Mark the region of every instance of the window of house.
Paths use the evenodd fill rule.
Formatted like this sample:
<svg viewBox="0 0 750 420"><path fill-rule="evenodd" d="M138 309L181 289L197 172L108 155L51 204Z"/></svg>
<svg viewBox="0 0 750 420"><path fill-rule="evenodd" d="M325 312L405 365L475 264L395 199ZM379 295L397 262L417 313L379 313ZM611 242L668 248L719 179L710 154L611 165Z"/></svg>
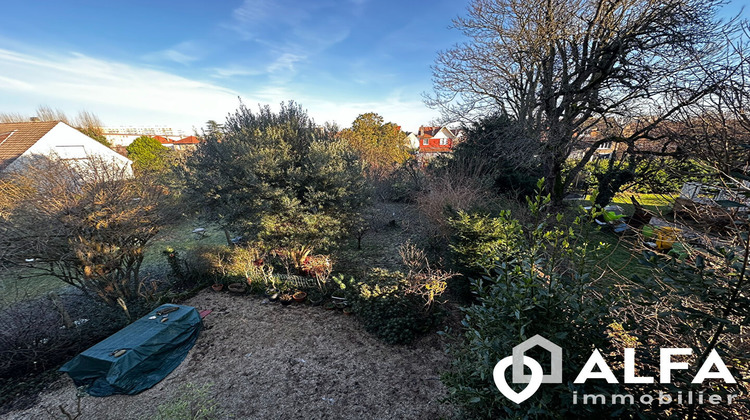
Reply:
<svg viewBox="0 0 750 420"><path fill-rule="evenodd" d="M446 138L441 138L439 144L444 146L447 145L448 145L448 139Z"/></svg>
<svg viewBox="0 0 750 420"><path fill-rule="evenodd" d="M423 145L429 145L429 139L425 138L424 140L423 138Z"/></svg>
<svg viewBox="0 0 750 420"><path fill-rule="evenodd" d="M604 142L606 143L602 143L598 148L599 149L610 149L612 147L612 143L610 142Z"/></svg>

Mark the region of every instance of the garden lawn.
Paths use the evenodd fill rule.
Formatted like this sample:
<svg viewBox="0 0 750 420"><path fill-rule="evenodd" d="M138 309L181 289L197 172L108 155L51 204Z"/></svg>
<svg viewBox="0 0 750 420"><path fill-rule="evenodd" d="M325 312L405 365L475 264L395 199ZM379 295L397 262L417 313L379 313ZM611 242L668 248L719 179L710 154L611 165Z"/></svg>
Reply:
<svg viewBox="0 0 750 420"><path fill-rule="evenodd" d="M18 302L33 299L53 291L58 292L69 286L57 278L50 276L37 273L34 269L28 268L16 268L14 269L5 269L0 271L0 309L4 309Z"/></svg>
<svg viewBox="0 0 750 420"><path fill-rule="evenodd" d="M604 283L608 285L620 282L623 277L629 279L634 275L643 276L649 275L650 271L638 261L642 257L639 253L631 251L632 247L627 238L609 231L596 232L591 241L597 241L609 244L610 248L604 252L601 259L596 263L592 265L592 276L598 276L604 273ZM626 216L633 215L634 207L629 197L634 196L639 203L647 210L653 213L659 218L671 211L675 196L660 194L642 194L625 192L618 194L611 203L622 207ZM592 205L590 198L581 204L584 205Z"/></svg>
<svg viewBox="0 0 750 420"><path fill-rule="evenodd" d="M204 246L211 247L227 245L226 237L223 230L217 225L199 222L196 218L185 218L177 223L163 228L155 238L148 244L144 253L144 259L141 269L141 278L161 278L171 272L164 251L169 247L173 248L180 256L184 256L186 251ZM204 228L206 233L202 238L191 232L197 228Z"/></svg>
<svg viewBox="0 0 750 420"><path fill-rule="evenodd" d="M620 206L624 209L626 214L633 215L634 207L629 197L633 196L645 209L657 214L665 214L671 211L674 200L677 195L665 194L641 194L624 192L615 196L612 203Z"/></svg>
<svg viewBox="0 0 750 420"><path fill-rule="evenodd" d="M226 245L226 238L224 232L218 226L199 223L195 218L186 218L178 223L163 228L155 238L147 245L141 270L141 278L147 279L162 278L171 271L163 252L167 247L171 247L181 253L202 246ZM42 296L52 291L60 292L70 286L55 277L38 273L32 268L11 268L0 270L0 309L6 308L18 302L29 300ZM206 236L200 239L191 232L198 227L204 227L206 231Z"/></svg>

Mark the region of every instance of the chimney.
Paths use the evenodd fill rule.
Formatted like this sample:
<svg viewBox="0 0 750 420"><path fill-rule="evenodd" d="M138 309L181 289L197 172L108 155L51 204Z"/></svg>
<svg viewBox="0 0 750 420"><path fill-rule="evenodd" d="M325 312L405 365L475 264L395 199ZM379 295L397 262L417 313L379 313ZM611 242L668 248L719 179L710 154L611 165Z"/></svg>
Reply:
<svg viewBox="0 0 750 420"><path fill-rule="evenodd" d="M30 121L33 122L39 122L40 120L40 118L35 116L34 117L30 117Z"/></svg>

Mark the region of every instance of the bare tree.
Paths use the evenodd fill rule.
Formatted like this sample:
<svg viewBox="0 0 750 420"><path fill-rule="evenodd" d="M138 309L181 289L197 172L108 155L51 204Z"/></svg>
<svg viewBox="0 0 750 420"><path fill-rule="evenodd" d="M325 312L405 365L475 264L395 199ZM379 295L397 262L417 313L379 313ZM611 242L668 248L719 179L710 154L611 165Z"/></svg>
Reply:
<svg viewBox="0 0 750 420"><path fill-rule="evenodd" d="M600 145L609 142L622 144L625 151L635 151L639 140L652 138L652 130L680 109L695 102L716 88L716 82L703 72L716 54L725 51L724 35L736 29L736 22L723 23L716 18L716 12L723 2L716 0L475 0L470 4L468 17L454 19L454 26L465 34L471 41L440 53L433 68L434 95L427 97L427 103L442 110L445 119L464 120L501 111L516 119L526 132L527 137L540 144L539 158L544 168L547 189L557 202ZM587 144L580 164L563 174L563 164L584 133L595 127L608 127L609 134Z"/></svg>
<svg viewBox="0 0 750 420"><path fill-rule="evenodd" d="M675 115L674 124L667 126L666 135L692 155L726 180L739 185L748 180L747 175L750 171L750 117L747 113L750 105L750 39L750 24L745 21L743 31L744 36L730 40L731 48L724 58L724 70L720 73L713 73L718 88L699 102L683 109ZM750 191L750 183L746 188Z"/></svg>
<svg viewBox="0 0 750 420"><path fill-rule="evenodd" d="M0 114L0 123L9 123L29 121L28 117L24 116L20 113L14 112L5 112Z"/></svg>
<svg viewBox="0 0 750 420"><path fill-rule="evenodd" d="M41 121L61 121L67 123L71 123L67 116L65 112L59 109L60 108L54 109L47 105L41 105L37 107L36 113L36 117Z"/></svg>
<svg viewBox="0 0 750 420"><path fill-rule="evenodd" d="M30 265L36 272L54 276L90 295L96 296L112 306L119 306L127 313L127 305L137 299L143 286L140 271L145 246L171 218L169 190L144 179L130 177L122 167L117 167L98 160L72 161L43 157L39 157L28 164L28 169L4 175L0 180L0 261L16 265Z"/></svg>

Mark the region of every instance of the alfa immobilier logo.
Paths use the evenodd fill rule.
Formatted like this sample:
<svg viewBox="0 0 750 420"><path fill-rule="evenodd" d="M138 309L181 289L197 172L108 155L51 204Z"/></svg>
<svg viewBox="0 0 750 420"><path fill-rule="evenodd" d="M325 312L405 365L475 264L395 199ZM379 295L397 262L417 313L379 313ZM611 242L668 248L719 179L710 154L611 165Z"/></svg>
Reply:
<svg viewBox="0 0 750 420"><path fill-rule="evenodd" d="M519 404L532 396L539 388L542 383L562 383L562 348L538 334L512 348L512 355L504 358L497 363L493 370L493 379L500 392L513 402ZM525 355L526 351L538 345L551 353L551 373L547 375L544 374L542 366L534 359ZM508 384L505 377L505 372L512 364L512 383L528 383L527 387L520 392L515 392ZM530 367L531 375L524 375L524 366Z"/></svg>
<svg viewBox="0 0 750 420"><path fill-rule="evenodd" d="M512 355L501 359L493 369L494 382L500 392L506 397L518 405L529 398L545 383L563 383L563 348L538 334L512 348ZM595 349L573 382L577 384L582 384L591 379L604 379L608 383L620 383L597 348ZM737 383L715 349L709 354L691 382L698 385L707 379L720 379L727 383L732 384ZM671 371L690 368L688 363L672 361L672 356L690 356L693 350L689 348L660 348L659 383L664 384L671 383ZM635 376L635 349L627 347L624 351L624 384L646 384L655 383L655 378ZM646 405L656 400L660 404L683 403L683 396L681 392L674 398L669 394L659 392L657 397L646 393L636 400ZM537 345L550 353L550 374L545 374L539 362L524 354ZM694 400L693 390L685 398L686 403L703 404L704 400L712 405L722 403L724 397L720 395L704 395L700 391ZM528 384L521 392L515 392L508 384L504 373L512 365L512 382L516 384ZM583 394L582 404L590 402L596 404L606 402L606 397L602 395ZM629 394L612 395L612 403L634 403L636 398ZM736 395L727 395L727 403L731 404ZM573 392L573 403L578 404L578 394ZM524 365L530 369L531 375L524 374Z"/></svg>

